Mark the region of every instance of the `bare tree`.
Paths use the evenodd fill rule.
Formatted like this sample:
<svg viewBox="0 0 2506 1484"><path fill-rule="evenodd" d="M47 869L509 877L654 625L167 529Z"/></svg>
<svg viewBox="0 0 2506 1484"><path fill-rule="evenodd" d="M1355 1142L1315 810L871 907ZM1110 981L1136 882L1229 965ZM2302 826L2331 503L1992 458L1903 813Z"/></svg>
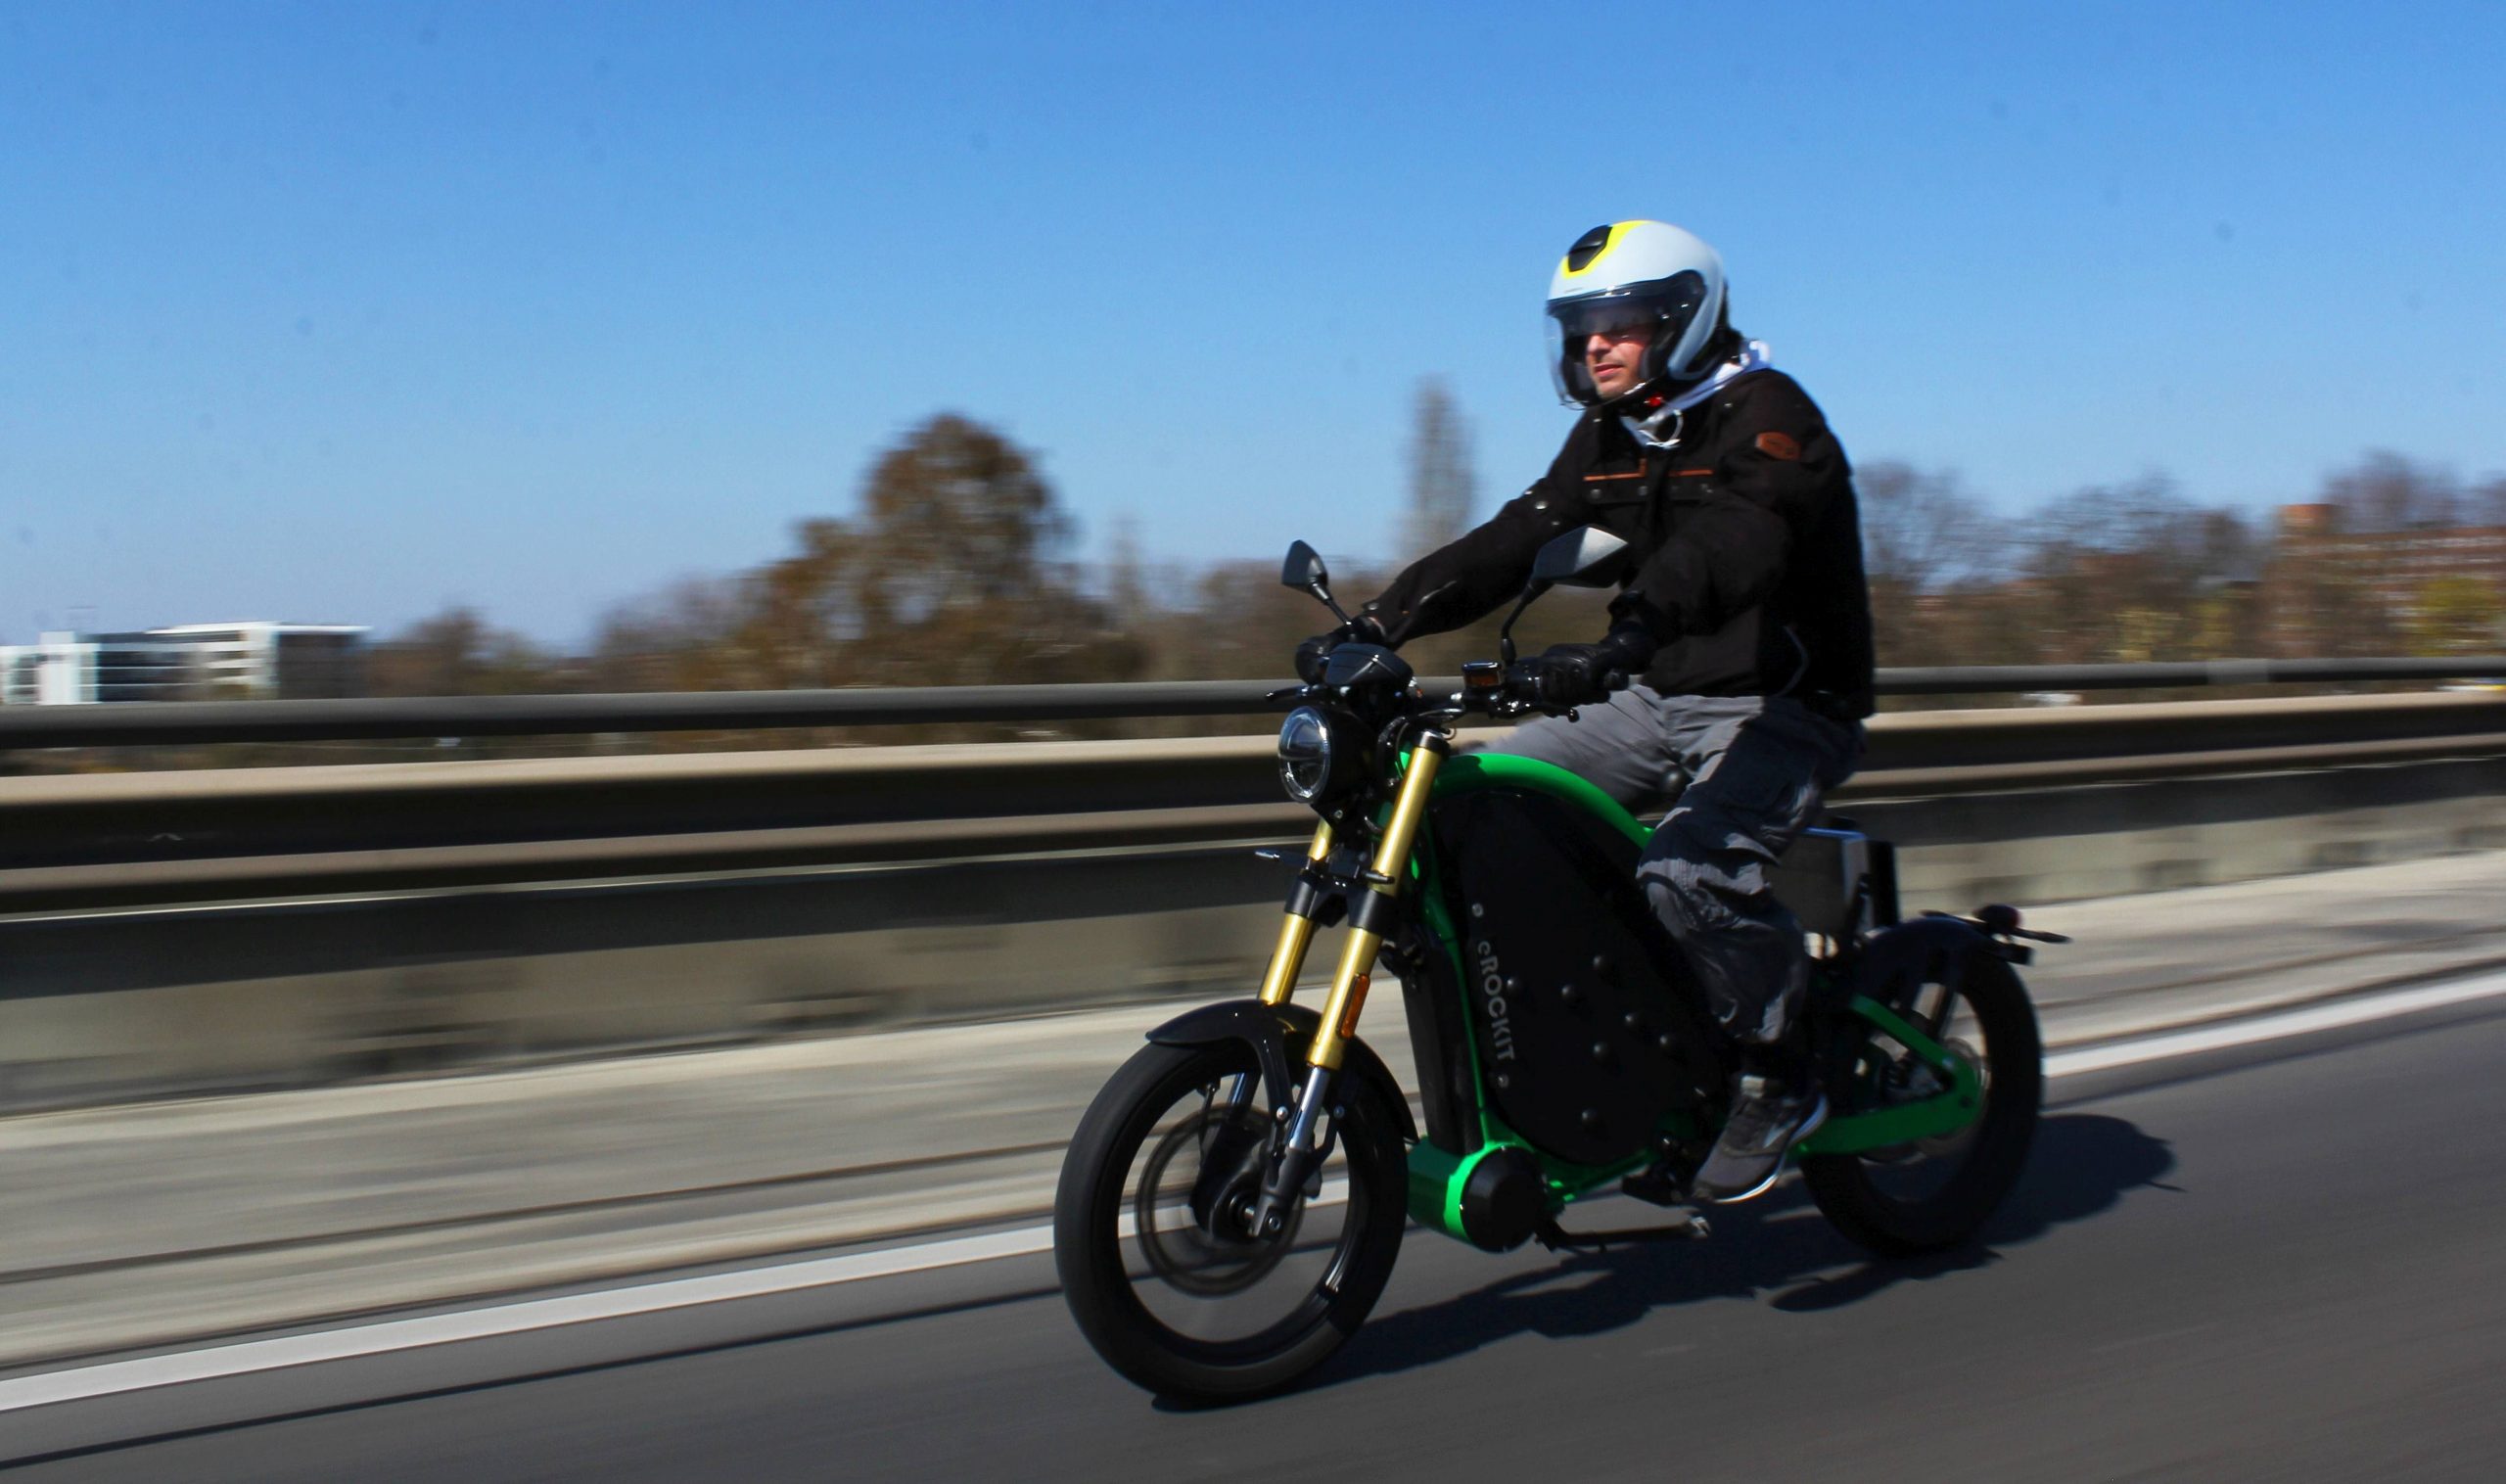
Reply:
<svg viewBox="0 0 2506 1484"><path fill-rule="evenodd" d="M746 617L747 583L735 579L687 578L653 594L615 605L602 616L595 632L589 666L593 686L602 691L629 692L757 688L761 682L735 666L732 640Z"/></svg>
<svg viewBox="0 0 2506 1484"><path fill-rule="evenodd" d="M2463 517L2469 522L2489 527L2506 527L2506 475L2490 476L2467 492L2464 499Z"/></svg>
<svg viewBox="0 0 2506 1484"><path fill-rule="evenodd" d="M1138 546L1137 519L1127 512L1115 521L1106 572L1106 596L1112 622L1126 632L1138 633L1150 625L1150 606L1142 557Z"/></svg>
<svg viewBox="0 0 2506 1484"><path fill-rule="evenodd" d="M1476 502L1476 489L1467 426L1443 382L1430 377L1419 384L1411 442L1409 503L1397 560L1406 562L1446 545L1469 528Z"/></svg>
<svg viewBox="0 0 2506 1484"><path fill-rule="evenodd" d="M559 690L557 658L517 632L490 626L474 609L457 605L417 623L375 647L368 658L369 683L374 694L382 696L447 696L520 694Z"/></svg>
<svg viewBox="0 0 2506 1484"><path fill-rule="evenodd" d="M2390 532L2455 524L2461 493L2457 481L2441 468L2421 464L2388 449L2365 452L2354 466L2327 476L2321 499L2343 513L2349 530Z"/></svg>
<svg viewBox="0 0 2506 1484"><path fill-rule="evenodd" d="M2246 517L2234 509L2221 507L2199 512L2195 519L2196 559L2201 577L2211 582L2251 582L2256 579L2267 554L2266 544Z"/></svg>
<svg viewBox="0 0 2506 1484"><path fill-rule="evenodd" d="M1944 471L1920 471L1902 462L1884 461L1863 468L1856 480L1867 575L1873 582L1910 593L1927 592L1973 576L1988 574L2003 537L1998 524L1961 487L1957 475Z"/></svg>
<svg viewBox="0 0 2506 1484"><path fill-rule="evenodd" d="M1956 658L1943 650L1936 619L1942 591L1962 581L1999 576L1992 571L2003 541L1999 524L1962 490L1953 473L1919 471L1899 461L1869 465L1856 477L1859 511L1879 653L1883 664L1944 664Z"/></svg>

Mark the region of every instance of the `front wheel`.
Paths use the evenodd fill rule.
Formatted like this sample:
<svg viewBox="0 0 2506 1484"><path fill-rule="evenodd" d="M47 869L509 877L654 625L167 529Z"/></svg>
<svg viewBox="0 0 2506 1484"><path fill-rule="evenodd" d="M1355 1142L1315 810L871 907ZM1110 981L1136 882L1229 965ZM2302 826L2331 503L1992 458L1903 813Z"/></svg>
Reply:
<svg viewBox="0 0 2506 1484"><path fill-rule="evenodd" d="M1380 1090L1345 1069L1331 1100L1339 1109L1324 1126L1333 1150L1285 1228L1268 1238L1251 1233L1243 1218L1244 1185L1259 1188L1272 1125L1254 1092L1259 1079L1252 1048L1240 1042L1188 1046L1146 1045L1120 1069L1090 1107L1066 1155L1055 1205L1055 1259L1064 1294L1081 1330L1103 1359L1129 1380L1162 1395L1196 1401L1239 1401L1285 1387L1329 1357L1363 1322L1386 1284L1404 1235L1406 1161L1399 1119Z"/></svg>
<svg viewBox="0 0 2506 1484"><path fill-rule="evenodd" d="M2043 1083L2039 1030L2024 987L2005 959L1979 949L1966 955L1956 984L1926 983L1899 1009L1936 1041L1977 1069L1984 1103L1975 1121L1945 1136L1858 1153L1810 1156L1803 1161L1803 1177L1820 1210L1848 1239L1884 1256L1906 1256L1951 1247L1969 1238L1998 1207L2021 1172L2037 1125ZM1928 1070L1884 1032L1873 1026L1856 1054L1847 1086L1831 1093L1842 1112L1867 1112L1937 1092Z"/></svg>

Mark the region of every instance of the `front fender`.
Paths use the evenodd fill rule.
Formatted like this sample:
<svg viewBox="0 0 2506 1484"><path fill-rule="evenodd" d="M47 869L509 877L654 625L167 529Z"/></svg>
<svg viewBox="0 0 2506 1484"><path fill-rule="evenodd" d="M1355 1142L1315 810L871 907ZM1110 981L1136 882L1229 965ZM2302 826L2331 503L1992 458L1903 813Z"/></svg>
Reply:
<svg viewBox="0 0 2506 1484"><path fill-rule="evenodd" d="M1213 1003L1188 1011L1149 1032L1146 1039L1153 1043L1189 1046L1239 1040L1253 1045L1266 1087L1272 1090L1268 1105L1276 1109L1292 1103L1305 1052L1321 1024L1319 1011L1295 1004L1270 1005L1255 998ZM1415 1143L1418 1136L1405 1094L1379 1056L1363 1042L1352 1038L1346 1042L1343 1070L1374 1083L1399 1117L1404 1141Z"/></svg>

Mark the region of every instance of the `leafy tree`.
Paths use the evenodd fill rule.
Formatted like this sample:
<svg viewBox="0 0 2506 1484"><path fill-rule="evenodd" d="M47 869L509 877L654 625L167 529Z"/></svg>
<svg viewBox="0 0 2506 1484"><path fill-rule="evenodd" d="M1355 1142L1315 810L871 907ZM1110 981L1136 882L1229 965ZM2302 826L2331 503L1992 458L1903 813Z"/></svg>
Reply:
<svg viewBox="0 0 2506 1484"><path fill-rule="evenodd" d="M2501 624L2506 624L2506 605L2502 605L2496 584L2465 575L2436 577L2421 586L2409 626L2414 654L2434 656L2489 653L2499 648Z"/></svg>
<svg viewBox="0 0 2506 1484"><path fill-rule="evenodd" d="M1076 569L1064 559L1073 526L1028 454L992 430L956 414L942 414L915 428L877 460L864 483L859 515L808 520L795 529L799 550L747 576L723 647L729 683L755 688L1073 682L1131 678L1144 671L1145 651L1136 636L1116 630L1104 604L1081 591ZM905 732L882 732L882 740L910 740Z"/></svg>
<svg viewBox="0 0 2506 1484"><path fill-rule="evenodd" d="M851 588L820 587L817 610L831 639L849 644L848 683L973 684L1126 678L1138 668L1137 647L1113 632L1103 606L1080 593L1077 571L1064 560L1073 527L1027 454L994 432L959 416L944 414L923 425L879 460L866 483L859 527L813 526L812 557Z"/></svg>

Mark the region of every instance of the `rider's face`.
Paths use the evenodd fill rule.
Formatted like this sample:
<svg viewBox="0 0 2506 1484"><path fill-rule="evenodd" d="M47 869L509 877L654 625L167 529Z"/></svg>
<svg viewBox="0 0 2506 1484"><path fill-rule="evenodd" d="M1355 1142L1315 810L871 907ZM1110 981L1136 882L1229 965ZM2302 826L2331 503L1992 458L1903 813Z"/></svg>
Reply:
<svg viewBox="0 0 2506 1484"><path fill-rule="evenodd" d="M1583 362L1601 397L1615 397L1635 388L1642 376L1642 363L1649 342L1652 325L1648 323L1610 329L1587 335Z"/></svg>

